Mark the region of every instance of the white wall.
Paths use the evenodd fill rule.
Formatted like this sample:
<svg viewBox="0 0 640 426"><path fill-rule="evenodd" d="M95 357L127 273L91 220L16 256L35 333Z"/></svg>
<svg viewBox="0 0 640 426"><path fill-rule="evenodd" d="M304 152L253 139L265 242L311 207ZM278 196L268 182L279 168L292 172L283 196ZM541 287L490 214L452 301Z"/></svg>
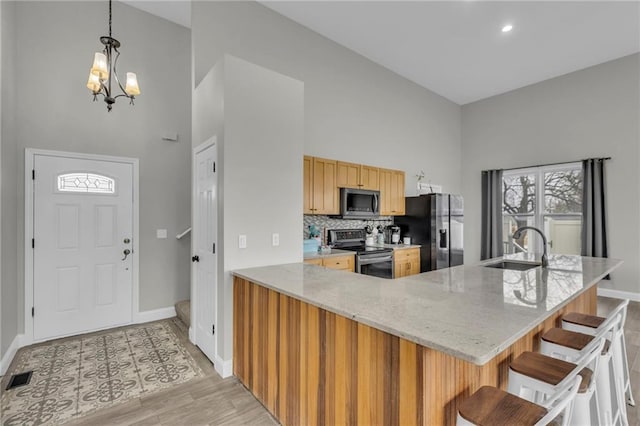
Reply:
<svg viewBox="0 0 640 426"><path fill-rule="evenodd" d="M193 97L194 145L200 144L215 134L219 144L218 156L222 159L218 184L222 211L219 227L222 250L219 255L223 262L218 281L218 328L218 355L226 361L232 358L232 279L230 271L242 268L302 261L302 231L300 224L302 213L302 154L304 85L299 81L226 54L223 61L215 66L196 89ZM247 249L238 249L238 237L241 233L247 236ZM280 235L280 246L271 246L272 232Z"/></svg>
<svg viewBox="0 0 640 426"><path fill-rule="evenodd" d="M15 6L13 2L1 1L0 6L2 13L0 25L1 42L0 75L2 89L1 94L2 109L0 117L0 137L2 142L0 146L1 173L0 180L1 204L2 208L0 226L1 239L0 286L0 303L1 307L0 326L0 360L4 355L19 331L17 299L19 293L17 279L16 255L17 233L16 228L17 216L17 188L15 176L17 170L14 120L15 98L15 87L13 83L15 71Z"/></svg>
<svg viewBox="0 0 640 426"><path fill-rule="evenodd" d="M304 82L305 86L304 123L304 137L300 141L306 154L405 170L407 174L407 195L415 195L415 174L423 169L432 183L442 184L445 191L457 192L461 191L460 152L460 106L429 91L255 2L209 2L197 1L192 3L192 33L195 81L196 85L225 52Z"/></svg>
<svg viewBox="0 0 640 426"><path fill-rule="evenodd" d="M191 120L190 30L118 2L113 3L113 35L122 42L119 70L121 75L128 70L137 71L142 93L132 107L126 100L119 99L109 114L103 101L92 103L90 94L85 86L94 52L100 49L99 37L107 31L108 3L90 1L44 2L16 2L12 21L16 53L14 63L16 73L8 87L20 88L13 108L3 108L3 120L12 121L15 130L10 138L3 137L2 176L3 242L3 308L10 306L11 312L3 310L3 327L9 327L10 321L17 321L14 334L23 330L23 310L24 149L28 147L43 149L133 157L140 158L140 311L172 306L177 300L189 298L190 239L177 241L174 236L190 225L190 178ZM181 136L178 143L160 140L165 132L176 132ZM169 239L157 240L154 232L159 228L168 229ZM4 343L13 337L3 334Z"/></svg>
<svg viewBox="0 0 640 426"><path fill-rule="evenodd" d="M640 293L640 176L639 172L640 160L640 55L636 54L467 105L462 107L462 177L465 202L465 259L468 264L479 260L480 242L481 171L486 169L507 168L611 156L612 160L607 162L608 225L610 257L624 260L624 265L612 275L613 281L604 285L620 290Z"/></svg>

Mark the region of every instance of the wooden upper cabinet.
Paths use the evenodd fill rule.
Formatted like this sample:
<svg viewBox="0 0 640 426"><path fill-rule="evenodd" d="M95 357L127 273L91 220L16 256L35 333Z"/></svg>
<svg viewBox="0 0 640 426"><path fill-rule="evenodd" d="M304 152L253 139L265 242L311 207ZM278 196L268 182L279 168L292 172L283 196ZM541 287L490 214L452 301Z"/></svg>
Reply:
<svg viewBox="0 0 640 426"><path fill-rule="evenodd" d="M328 215L339 214L338 188L336 184L337 168L337 161L313 157L312 190L312 197L311 214L324 214Z"/></svg>
<svg viewBox="0 0 640 426"><path fill-rule="evenodd" d="M381 196L381 205L380 214L384 216L405 215L405 173L401 171L385 169L379 169L380 188Z"/></svg>
<svg viewBox="0 0 640 426"><path fill-rule="evenodd" d="M360 183L362 189L373 190L380 190L379 177L379 168L363 165L361 165L360 174Z"/></svg>
<svg viewBox="0 0 640 426"><path fill-rule="evenodd" d="M350 163L338 161L337 164L337 176L336 180L338 188L360 188L360 173L361 165L359 164Z"/></svg>
<svg viewBox="0 0 640 426"><path fill-rule="evenodd" d="M373 190L379 190L379 168L365 165L343 162L337 161L337 186L340 188L351 188Z"/></svg>
<svg viewBox="0 0 640 426"><path fill-rule="evenodd" d="M313 214L313 157L304 156L303 163L303 214Z"/></svg>

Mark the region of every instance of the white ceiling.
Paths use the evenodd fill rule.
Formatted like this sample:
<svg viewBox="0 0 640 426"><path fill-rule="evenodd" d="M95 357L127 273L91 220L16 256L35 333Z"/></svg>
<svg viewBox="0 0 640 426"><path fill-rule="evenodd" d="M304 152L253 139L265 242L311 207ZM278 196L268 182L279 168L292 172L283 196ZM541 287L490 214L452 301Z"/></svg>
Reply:
<svg viewBox="0 0 640 426"><path fill-rule="evenodd" d="M640 1L495 1L454 1L261 1L264 5L391 70L459 104L465 104L640 51ZM187 1L126 1L148 11L159 4L164 17L186 26L185 10L191 11ZM515 28L509 33L503 34L500 29L509 22ZM175 8L176 18L172 20L168 5Z"/></svg>

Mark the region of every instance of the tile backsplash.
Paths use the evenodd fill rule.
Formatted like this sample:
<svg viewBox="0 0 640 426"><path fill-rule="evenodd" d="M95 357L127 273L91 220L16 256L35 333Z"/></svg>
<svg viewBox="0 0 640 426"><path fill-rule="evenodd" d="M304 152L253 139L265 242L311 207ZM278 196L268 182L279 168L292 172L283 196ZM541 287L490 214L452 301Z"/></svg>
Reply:
<svg viewBox="0 0 640 426"><path fill-rule="evenodd" d="M303 233L304 239L309 239L309 226L314 225L319 228L324 230L331 229L361 229L368 225L376 227L381 224L384 227L389 225L393 225L393 217L389 216L382 216L376 220L356 220L332 218L333 217L318 215L303 215Z"/></svg>

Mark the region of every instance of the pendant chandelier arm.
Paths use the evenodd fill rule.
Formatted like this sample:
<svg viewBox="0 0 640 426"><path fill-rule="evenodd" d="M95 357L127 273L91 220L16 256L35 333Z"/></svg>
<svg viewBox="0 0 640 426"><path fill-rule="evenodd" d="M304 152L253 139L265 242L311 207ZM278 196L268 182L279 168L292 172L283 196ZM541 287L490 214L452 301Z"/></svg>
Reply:
<svg viewBox="0 0 640 426"><path fill-rule="evenodd" d="M129 97L130 97L126 92L119 79L117 73L117 64L120 53L117 49L118 48L114 48L116 55L113 64L113 75L115 79L116 82L120 88L123 94L114 97L114 99L122 96Z"/></svg>

